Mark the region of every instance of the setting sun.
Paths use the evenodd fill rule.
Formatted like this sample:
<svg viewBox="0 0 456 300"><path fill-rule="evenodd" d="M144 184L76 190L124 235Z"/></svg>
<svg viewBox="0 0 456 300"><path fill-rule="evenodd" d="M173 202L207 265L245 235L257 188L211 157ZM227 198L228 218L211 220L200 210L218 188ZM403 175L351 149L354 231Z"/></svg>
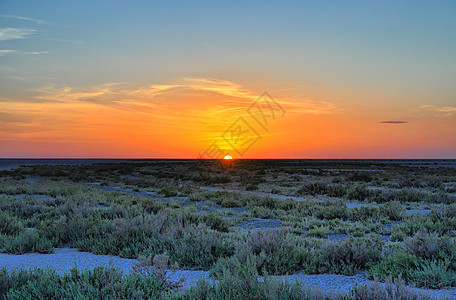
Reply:
<svg viewBox="0 0 456 300"><path fill-rule="evenodd" d="M227 160L232 160L233 159L232 156L228 155L227 155L222 159Z"/></svg>

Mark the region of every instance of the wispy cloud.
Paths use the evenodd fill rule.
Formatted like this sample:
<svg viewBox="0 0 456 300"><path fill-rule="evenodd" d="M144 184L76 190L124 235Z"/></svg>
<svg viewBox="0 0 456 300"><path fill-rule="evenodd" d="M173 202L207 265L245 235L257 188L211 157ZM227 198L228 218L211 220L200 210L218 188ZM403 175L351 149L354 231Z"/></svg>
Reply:
<svg viewBox="0 0 456 300"><path fill-rule="evenodd" d="M29 55L38 55L47 54L50 52L48 51L32 51L28 52L23 52L20 54Z"/></svg>
<svg viewBox="0 0 456 300"><path fill-rule="evenodd" d="M5 56L10 54L19 55L38 55L47 54L50 52L46 51L23 51L10 49L6 50L6 49L4 50L0 50L0 56Z"/></svg>
<svg viewBox="0 0 456 300"><path fill-rule="evenodd" d="M39 24L44 24L45 22L44 20L33 18L26 17L22 16L14 15L6 15L2 14L0 17L5 18L12 18L20 20L28 21L33 22Z"/></svg>
<svg viewBox="0 0 456 300"><path fill-rule="evenodd" d="M422 110L431 112L444 114L446 116L451 116L456 115L456 107L454 106L444 106L428 105L424 105L419 108Z"/></svg>
<svg viewBox="0 0 456 300"><path fill-rule="evenodd" d="M385 120L387 121L382 121L379 123L386 124L406 124L410 122L406 121L402 121L390 120Z"/></svg>
<svg viewBox="0 0 456 300"><path fill-rule="evenodd" d="M33 29L21 28L5 27L7 28L0 28L0 41L6 40L21 39L27 38L29 36L35 33L38 30Z"/></svg>
<svg viewBox="0 0 456 300"><path fill-rule="evenodd" d="M1 50L0 51L0 56L4 56L15 52L16 50L7 49L3 49Z"/></svg>
<svg viewBox="0 0 456 300"><path fill-rule="evenodd" d="M209 78L185 78L169 84L154 84L137 88L126 87L124 83L110 83L87 88L67 87L58 88L54 86L49 86L36 90L37 94L35 100L54 102L89 102L102 105L117 106L121 105L140 106L144 109L151 106L155 103L195 101L195 99L218 99L210 103L211 107L220 111L229 112L239 111L243 110L260 96L239 84L224 80ZM300 114L331 114L344 112L333 103L326 101L318 101L306 99L290 98L281 97L277 100L283 105L288 112Z"/></svg>

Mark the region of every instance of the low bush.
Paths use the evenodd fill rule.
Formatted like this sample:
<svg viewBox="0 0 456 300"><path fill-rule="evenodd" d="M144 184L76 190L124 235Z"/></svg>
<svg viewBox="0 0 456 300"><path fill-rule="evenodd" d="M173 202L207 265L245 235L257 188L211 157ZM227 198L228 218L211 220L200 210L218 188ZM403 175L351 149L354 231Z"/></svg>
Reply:
<svg viewBox="0 0 456 300"><path fill-rule="evenodd" d="M362 201L366 200L371 194L367 187L363 185L356 185L350 189L349 190L347 194L347 198L351 200L355 200Z"/></svg>
<svg viewBox="0 0 456 300"><path fill-rule="evenodd" d="M414 289L405 285L405 281L399 278L392 280L391 278L387 278L384 284L376 281L365 285L357 285L351 290L349 299L358 300L371 299L398 300L416 300L431 299L431 297L424 295L420 293Z"/></svg>
<svg viewBox="0 0 456 300"><path fill-rule="evenodd" d="M2 248L8 253L15 254L21 254L33 252L44 253L51 253L53 250L53 242L46 238L41 236L35 231L24 230L17 235L13 236L7 236L2 239L0 246Z"/></svg>
<svg viewBox="0 0 456 300"><path fill-rule="evenodd" d="M355 172L351 172L346 176L346 180L349 181L356 181L369 182L373 180L373 178L370 172L363 172L357 171Z"/></svg>
<svg viewBox="0 0 456 300"><path fill-rule="evenodd" d="M247 242L245 246L249 250L245 250L258 257L257 262L257 267L258 271L265 272L269 274L284 274L299 270L302 261L301 254L302 240L294 236L285 229L281 229L279 230L271 230L265 231L258 230L251 233L247 238Z"/></svg>
<svg viewBox="0 0 456 300"><path fill-rule="evenodd" d="M404 245L408 253L420 257L424 259L428 259L432 257L439 251L440 247L439 247L442 243L437 234L434 233L430 234L425 232L419 231L413 237L409 237L404 240Z"/></svg>
<svg viewBox="0 0 456 300"><path fill-rule="evenodd" d="M419 190L408 188L404 188L406 189L401 189L397 196L399 201L402 202L413 202L428 201L430 195Z"/></svg>
<svg viewBox="0 0 456 300"><path fill-rule="evenodd" d="M331 197L336 197L341 198L345 196L346 192L346 190L344 186L340 184L331 184L326 187L326 195L330 196Z"/></svg>
<svg viewBox="0 0 456 300"><path fill-rule="evenodd" d="M440 259L425 259L409 253L400 252L395 255L386 257L380 262L369 269L368 274L370 278L377 278L384 280L387 278L402 278L408 283L413 284L419 287L436 288L442 288L456 285L456 274L454 261L450 261L455 257L451 257Z"/></svg>
<svg viewBox="0 0 456 300"><path fill-rule="evenodd" d="M7 213L2 211L0 211L0 234L11 235L17 234L18 233L23 230L24 230L24 228L21 222L19 222L16 218L12 217Z"/></svg>
<svg viewBox="0 0 456 300"><path fill-rule="evenodd" d="M53 270L48 269L44 270L40 269L36 269L32 271L22 271L9 273L4 269L0 270L0 298L9 299L123 299L159 299L163 297L168 289L165 285L152 274L148 276L143 276L136 273L125 275L117 269L111 268L97 267L96 269L80 272L76 268L72 269L70 273L63 276L59 275Z"/></svg>
<svg viewBox="0 0 456 300"><path fill-rule="evenodd" d="M350 238L337 242L325 241L321 243L316 243L312 241L308 241L303 249L303 269L309 273L336 273L348 275L353 275L356 271L364 269L376 263L380 260L382 247L383 242L377 239L369 238Z"/></svg>
<svg viewBox="0 0 456 300"><path fill-rule="evenodd" d="M305 184L299 189L298 189L296 193L298 196L311 195L325 194L328 183L326 182L316 181L314 182L310 182Z"/></svg>
<svg viewBox="0 0 456 300"><path fill-rule="evenodd" d="M349 219L350 215L350 211L348 207L342 202L338 202L338 203L331 204L326 206L318 206L318 208L315 213L315 217L322 219L330 220L339 219L345 220Z"/></svg>
<svg viewBox="0 0 456 300"><path fill-rule="evenodd" d="M406 214L406 209L397 201L391 201L393 202L386 203L380 206L380 214L385 217L393 221L399 221L403 219Z"/></svg>
<svg viewBox="0 0 456 300"><path fill-rule="evenodd" d="M313 237L321 238L325 238L327 235L331 233L331 231L328 227L322 226L318 226L320 227L315 227L309 230L306 234L306 236Z"/></svg>
<svg viewBox="0 0 456 300"><path fill-rule="evenodd" d="M357 207L351 210L352 214L351 220L358 221L376 220L379 218L380 214L380 210L378 207L360 206L362 207Z"/></svg>

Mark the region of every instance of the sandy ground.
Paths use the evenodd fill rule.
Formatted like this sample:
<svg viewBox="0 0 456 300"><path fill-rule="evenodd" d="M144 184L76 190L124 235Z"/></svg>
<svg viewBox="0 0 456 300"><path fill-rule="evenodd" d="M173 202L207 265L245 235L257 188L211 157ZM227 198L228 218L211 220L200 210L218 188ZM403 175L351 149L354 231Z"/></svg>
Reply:
<svg viewBox="0 0 456 300"><path fill-rule="evenodd" d="M97 266L114 266L120 268L123 272L127 273L131 272L136 260L132 259L126 259L109 255L97 255L86 252L80 252L76 249L72 248L56 248L53 254L39 254L33 253L20 255L0 254L0 268L4 267L9 271L21 269L46 268L48 267L54 269L60 274L68 273L75 266L79 269L91 269ZM335 293L347 293L356 284L365 284L369 282L366 277L365 273L361 272L351 276L328 274L311 275L300 272L299 273L285 276L273 276L279 279L285 280L302 282L308 286L320 288L328 292ZM209 277L209 271L180 270L175 272L169 271L168 275L170 280L177 281L184 277L185 279L182 290L194 286L199 279L205 279L211 281ZM427 290L417 289L421 292L439 299L446 297L452 299L456 299L456 288L444 290Z"/></svg>

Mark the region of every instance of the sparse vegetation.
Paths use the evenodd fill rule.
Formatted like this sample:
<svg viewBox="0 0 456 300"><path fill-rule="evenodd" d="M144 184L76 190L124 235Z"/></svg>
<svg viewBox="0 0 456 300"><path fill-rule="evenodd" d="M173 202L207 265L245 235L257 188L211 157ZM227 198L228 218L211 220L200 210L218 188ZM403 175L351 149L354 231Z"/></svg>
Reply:
<svg viewBox="0 0 456 300"><path fill-rule="evenodd" d="M188 161L173 165L169 163L102 164L89 166L31 166L3 172L0 181L0 250L14 254L33 252L50 253L56 247L70 246L98 254L110 254L128 258L141 258L144 264L141 272L122 277L118 271L100 268L90 272L73 271L70 276L60 276L49 270L26 273L2 274L5 298L26 297L34 289L51 298L57 296L43 286L45 280L61 288L61 296L80 293L82 288L101 284L96 278L110 277L99 291L87 294L96 297L152 297L192 299L212 299L224 296L251 299L312 298L318 292L298 284L278 282L270 278L258 282L258 276L282 275L302 271L313 274L332 273L349 275L366 270L370 277L388 282L385 289L377 287L357 287L346 299L364 299L366 294L393 299L400 292L408 299L419 299L414 293L405 289L398 278L421 287L436 288L456 286L456 200L452 187L456 186L456 173L445 170L376 165L374 171L363 171L364 165L358 163L300 162L292 165L285 161L259 161L239 160L229 169L221 165ZM182 268L210 270L218 285L202 282L184 294L175 293L176 287L168 282L154 262L154 257L165 258L167 267L177 264ZM278 228L244 228L241 224L253 218L257 220L276 220Z"/></svg>

